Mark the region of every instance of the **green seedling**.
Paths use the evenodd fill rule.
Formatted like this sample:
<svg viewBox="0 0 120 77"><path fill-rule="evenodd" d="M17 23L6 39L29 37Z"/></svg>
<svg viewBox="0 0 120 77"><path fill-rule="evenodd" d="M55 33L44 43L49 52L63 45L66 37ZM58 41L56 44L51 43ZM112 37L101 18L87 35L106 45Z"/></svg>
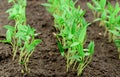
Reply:
<svg viewBox="0 0 120 77"><path fill-rule="evenodd" d="M107 1L105 0L92 0L92 4L88 2L87 4L88 6L92 11L94 15L95 19L101 16L101 12L102 14L104 12Z"/></svg>
<svg viewBox="0 0 120 77"><path fill-rule="evenodd" d="M113 6L109 3L108 2L108 7L107 11L108 9L107 21L106 25L109 31L110 30L115 30L115 27L118 25L120 25L119 22L120 18L119 14L120 10L119 3L116 3L115 7ZM115 39L115 35L110 32L109 33L109 39L108 37L110 43L112 41ZM114 9L115 8L117 9Z"/></svg>
<svg viewBox="0 0 120 77"><path fill-rule="evenodd" d="M120 26L117 26L117 28L116 26L114 30L108 30L116 36L116 38L114 40L115 45L117 46L119 55L119 60L120 58Z"/></svg>
<svg viewBox="0 0 120 77"><path fill-rule="evenodd" d="M11 8L7 10L7 13L9 13L9 18L10 20L14 20L15 22L15 26L6 25L3 27L7 29L6 35L6 39L5 40L1 40L0 42L4 42L9 43L12 45L13 61L15 58L17 53L19 53L19 65L20 63L23 67L22 71L21 69L22 73L24 71L28 72L30 70L26 67L28 66L29 59L32 54L33 53L35 48L41 41L40 39L35 39L35 36L38 34L35 34L35 29L30 27L29 25L26 25L26 17L25 13L26 14L25 10L26 6L26 0L8 0L9 3L13 3L13 6Z"/></svg>
<svg viewBox="0 0 120 77"><path fill-rule="evenodd" d="M105 31L104 35L105 37L108 31L107 26L106 28L106 24L107 20L106 22L107 18L107 12L106 8L107 2L106 0L92 0L92 4L88 2L87 4L90 9L92 10L94 17L94 21L92 22L100 21L99 27L100 26L104 26L105 27Z"/></svg>
<svg viewBox="0 0 120 77"><path fill-rule="evenodd" d="M77 75L81 75L81 74L84 69L91 61L92 56L94 52L94 42L90 42L87 48L84 48L84 47L86 40L86 31L89 24L85 21L84 17L85 11L83 11L80 7L79 5L77 9L75 6L75 5L77 1L75 2L72 0L48 0L48 3L44 4L43 5L47 7L47 9L54 17L54 23L56 24L54 24L57 30L58 28L59 32L60 33L56 34L55 33L53 34L57 37L58 41L58 47L61 53L61 55L65 57L66 59L67 72L68 71L70 70L68 69L72 69L77 71Z"/></svg>
<svg viewBox="0 0 120 77"><path fill-rule="evenodd" d="M94 12L99 15L94 21L100 21L100 24L98 25L103 26L105 27L105 31L104 36L106 36L108 32L108 38L110 43L114 38L115 36L110 32L109 31L109 30L114 29L115 25L116 25L120 22L119 21L120 16L118 16L120 10L119 3L116 3L115 7L110 3L108 1L108 5L107 3L106 5L107 1L105 0L99 0L101 1L96 0L92 0L93 4L93 5L89 3L87 3L88 7ZM115 8L117 9L114 9Z"/></svg>
<svg viewBox="0 0 120 77"><path fill-rule="evenodd" d="M109 42L110 42L114 41L116 45L118 48L118 52L120 53L120 44L119 46L120 42L120 37L119 39L120 33L119 35L120 31L120 27L119 29L120 23L120 14L119 16L120 10L119 3L117 2L114 7L111 3L108 2L107 7L106 4L106 0L102 0L98 1L97 0L93 0L94 5L93 3L93 5L89 3L88 2L88 7L90 7L90 9L94 12L98 13L100 16L95 19L94 21L100 21L100 25L104 26L105 28L105 32L104 36L106 36L108 33L108 38ZM103 7L102 5L103 8L101 8L101 11L97 9L100 8L100 4L103 3ZM120 59L120 54L119 56Z"/></svg>
<svg viewBox="0 0 120 77"><path fill-rule="evenodd" d="M100 25L104 26L105 27L105 31L104 36L106 36L108 32L108 36L109 42L112 42L114 40L115 36L110 32L108 31L110 30L114 30L115 28L114 27L119 24L120 16L118 15L120 11L120 8L118 3L116 3L115 7L110 3L108 2L107 8L105 9L104 10L101 14L101 17L94 20L99 20L100 21ZM114 9L115 8L117 9Z"/></svg>

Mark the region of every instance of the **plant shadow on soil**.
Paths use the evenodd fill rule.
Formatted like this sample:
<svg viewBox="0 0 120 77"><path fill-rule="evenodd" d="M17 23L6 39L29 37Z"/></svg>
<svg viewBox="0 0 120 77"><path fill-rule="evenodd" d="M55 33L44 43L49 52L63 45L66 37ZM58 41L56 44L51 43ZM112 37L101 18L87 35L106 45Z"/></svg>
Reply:
<svg viewBox="0 0 120 77"><path fill-rule="evenodd" d="M1 43L0 44L0 77L77 77L75 72L71 71L67 73L66 72L66 66L65 59L61 56L56 44L56 39L53 35L52 33L56 31L55 30L53 26L53 17L46 11L45 7L44 7L39 4L44 3L48 0L28 0L27 13L27 23L34 27L40 35L37 37L35 38L40 38L42 39L42 43L39 45L37 47L30 59L29 66L31 72L29 73L31 74L26 74L22 75L20 71L21 67L18 64L17 59L16 61L12 61L11 50L11 46L7 44ZM88 43L90 40L94 40L95 42L95 53L94 53L92 62L86 67L81 76L82 77L119 77L120 75L120 60L118 59L118 55L117 50L113 43L109 43L106 37L103 36L104 30L104 28L103 27L99 27L97 23L94 23L89 27L87 31L88 37ZM4 12L11 6L7 3L7 0L2 0L0 3L0 39L4 39L5 31L2 27L3 25L8 24L13 24L13 22L7 20L8 15ZM86 19L90 22L93 20L93 16L91 12L86 5L86 2L91 0L79 0L77 4L78 5L80 4L82 8L86 10L86 16L85 14ZM114 3L116 1L112 0L110 0Z"/></svg>

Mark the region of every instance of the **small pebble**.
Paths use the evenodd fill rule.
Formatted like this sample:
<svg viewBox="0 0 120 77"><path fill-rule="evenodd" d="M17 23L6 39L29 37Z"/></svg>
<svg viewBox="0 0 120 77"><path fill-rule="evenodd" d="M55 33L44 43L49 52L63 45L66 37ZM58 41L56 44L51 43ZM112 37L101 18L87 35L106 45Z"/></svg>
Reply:
<svg viewBox="0 0 120 77"><path fill-rule="evenodd" d="M100 35L102 35L102 33L97 33Z"/></svg>

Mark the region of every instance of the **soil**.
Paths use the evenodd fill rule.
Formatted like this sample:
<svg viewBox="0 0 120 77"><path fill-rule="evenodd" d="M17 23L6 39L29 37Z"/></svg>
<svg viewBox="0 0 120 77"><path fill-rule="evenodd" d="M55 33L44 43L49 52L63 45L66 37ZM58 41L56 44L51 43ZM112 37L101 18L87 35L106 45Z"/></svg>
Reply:
<svg viewBox="0 0 120 77"><path fill-rule="evenodd" d="M26 0L28 1L27 12L27 23L29 24L36 29L39 34L40 32L40 35L36 38L38 38L42 39L42 43L38 45L35 51L31 57L30 59L29 66L31 72L28 74L21 74L20 70L21 68L17 61L18 60L12 61L11 50L11 46L8 44L0 43L0 77L77 77L75 72L73 71L66 72L66 67L65 58L62 57L57 47L56 43L56 39L53 34L53 32L56 32L54 26L53 18L41 4L46 2L48 0ZM98 23L94 23L89 26L87 31L88 37L88 43L90 40L94 40L95 44L95 52L93 56L92 62L86 67L81 76L82 77L120 77L120 61L118 58L118 53L116 48L114 45L114 43L109 43L107 37L105 37L103 36L104 32L104 28L98 26ZM9 15L4 12L11 6L7 3L7 0L0 0L0 39L5 39L5 32L6 30L1 27L7 24L13 24L13 21L9 21L7 18L8 16ZM82 9L86 10L86 14L85 16L86 20L90 22L93 20L93 16L91 12L88 8L86 4L87 1L91 1L89 0L79 0L77 4L78 5L80 5ZM114 3L113 4L117 1L114 0L110 0Z"/></svg>

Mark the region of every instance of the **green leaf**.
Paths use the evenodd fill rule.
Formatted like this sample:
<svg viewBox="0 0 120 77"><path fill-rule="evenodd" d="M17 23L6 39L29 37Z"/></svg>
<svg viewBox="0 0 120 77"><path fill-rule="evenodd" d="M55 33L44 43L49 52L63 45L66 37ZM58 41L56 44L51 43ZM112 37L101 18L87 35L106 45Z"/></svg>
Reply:
<svg viewBox="0 0 120 77"><path fill-rule="evenodd" d="M11 31L14 31L15 28L14 27L9 25L6 25L2 27Z"/></svg>
<svg viewBox="0 0 120 77"><path fill-rule="evenodd" d="M120 33L118 31L114 30L109 30L109 32L110 32L117 36L120 36Z"/></svg>
<svg viewBox="0 0 120 77"><path fill-rule="evenodd" d="M120 9L118 1L115 6L115 9L113 14L116 15L120 12Z"/></svg>
<svg viewBox="0 0 120 77"><path fill-rule="evenodd" d="M114 8L110 2L108 2L108 10L107 10L109 14L113 13L114 9Z"/></svg>
<svg viewBox="0 0 120 77"><path fill-rule="evenodd" d="M79 35L79 39L77 39L81 42L79 43L83 43L85 39L86 33L86 26L83 27L83 29L82 27Z"/></svg>
<svg viewBox="0 0 120 77"><path fill-rule="evenodd" d="M6 36L6 41L2 41L4 42L8 42L11 43L12 41L12 39L15 27L14 29L14 27L9 25L4 25L6 26L2 26L6 29L7 29Z"/></svg>
<svg viewBox="0 0 120 77"><path fill-rule="evenodd" d="M25 25L19 25L17 26L19 31L27 33L29 27Z"/></svg>
<svg viewBox="0 0 120 77"><path fill-rule="evenodd" d="M76 46L80 44L79 42L75 42L73 43L72 43L70 47L72 47Z"/></svg>
<svg viewBox="0 0 120 77"><path fill-rule="evenodd" d="M120 47L120 40L119 39L115 39L117 40L114 40L115 45L118 47Z"/></svg>
<svg viewBox="0 0 120 77"><path fill-rule="evenodd" d="M22 44L22 42L20 38L18 38L17 42L18 46L21 46Z"/></svg>
<svg viewBox="0 0 120 77"><path fill-rule="evenodd" d="M96 22L102 20L101 18L97 18L92 22Z"/></svg>
<svg viewBox="0 0 120 77"><path fill-rule="evenodd" d="M35 39L37 40L32 41L27 47L28 52L30 52L35 49L35 47L42 41L39 39Z"/></svg>
<svg viewBox="0 0 120 77"><path fill-rule="evenodd" d="M72 39L74 35L73 36L70 32L68 35L68 39Z"/></svg>
<svg viewBox="0 0 120 77"><path fill-rule="evenodd" d="M58 40L57 44L59 49L62 56L64 56L64 50L62 45Z"/></svg>
<svg viewBox="0 0 120 77"><path fill-rule="evenodd" d="M76 60L80 62L82 61L82 57L76 54L77 55L74 55L70 57L69 58L69 59Z"/></svg>
<svg viewBox="0 0 120 77"><path fill-rule="evenodd" d="M15 0L8 0L9 3L13 2Z"/></svg>
<svg viewBox="0 0 120 77"><path fill-rule="evenodd" d="M12 33L9 29L6 33L6 39L9 43L10 42L12 41L12 37L13 31Z"/></svg>
<svg viewBox="0 0 120 77"><path fill-rule="evenodd" d="M95 8L93 7L94 6L89 3L87 3L87 5L91 10L95 10Z"/></svg>
<svg viewBox="0 0 120 77"><path fill-rule="evenodd" d="M40 4L47 7L51 7L51 4L45 3L44 4Z"/></svg>
<svg viewBox="0 0 120 77"><path fill-rule="evenodd" d="M83 57L84 59L85 55L84 50L83 51L83 47L80 43L77 47L78 49L79 55Z"/></svg>
<svg viewBox="0 0 120 77"><path fill-rule="evenodd" d="M15 37L25 41L27 40L26 37L28 36L26 32L20 31L18 29L18 31L15 36Z"/></svg>
<svg viewBox="0 0 120 77"><path fill-rule="evenodd" d="M85 56L90 56L90 53L86 52L85 51Z"/></svg>
<svg viewBox="0 0 120 77"><path fill-rule="evenodd" d="M25 61L21 61L20 64L23 65L25 64Z"/></svg>
<svg viewBox="0 0 120 77"><path fill-rule="evenodd" d="M35 46L42 42L42 40L38 39L36 39L32 42L34 46Z"/></svg>
<svg viewBox="0 0 120 77"><path fill-rule="evenodd" d="M19 14L19 12L20 6L18 4L14 4L14 6L11 6L13 7L9 9L5 12L9 13L9 19L15 19L13 20L19 19L19 18L21 14Z"/></svg>
<svg viewBox="0 0 120 77"><path fill-rule="evenodd" d="M92 1L98 9L99 6L100 8L100 5L98 1L94 0L92 0Z"/></svg>
<svg viewBox="0 0 120 77"><path fill-rule="evenodd" d="M6 40L0 40L0 42L7 43L9 42Z"/></svg>
<svg viewBox="0 0 120 77"><path fill-rule="evenodd" d="M101 15L102 20L104 21L108 18L107 17L106 11L103 11L103 13Z"/></svg>
<svg viewBox="0 0 120 77"><path fill-rule="evenodd" d="M118 26L116 27L114 28L120 31L120 26Z"/></svg>
<svg viewBox="0 0 120 77"><path fill-rule="evenodd" d="M93 55L94 51L94 46L95 46L93 41L92 40L88 46L89 51L90 55Z"/></svg>
<svg viewBox="0 0 120 77"><path fill-rule="evenodd" d="M103 9L104 9L106 4L106 0L100 0L100 4Z"/></svg>

